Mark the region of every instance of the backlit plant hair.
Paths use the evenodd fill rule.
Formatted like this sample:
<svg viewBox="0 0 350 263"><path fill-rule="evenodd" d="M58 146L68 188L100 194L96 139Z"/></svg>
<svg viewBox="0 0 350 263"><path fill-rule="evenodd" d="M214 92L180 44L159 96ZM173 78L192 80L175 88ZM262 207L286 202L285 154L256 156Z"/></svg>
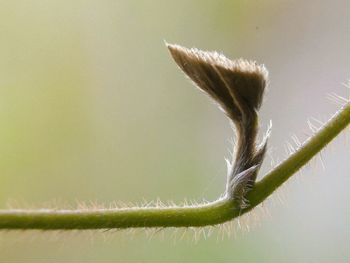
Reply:
<svg viewBox="0 0 350 263"><path fill-rule="evenodd" d="M268 82L268 73L265 67L254 62L241 59L232 61L220 53L203 51L194 48L189 49L176 45L167 44L168 49L177 64L196 86L214 100L234 125L236 133L236 142L232 161L228 161L228 169L226 189L223 195L215 201L197 205L173 205L165 207L154 206L101 209L88 209L84 208L73 210L39 209L38 210L18 209L0 210L0 229L39 229L44 230L97 229L167 227L197 227L220 224L233 219L249 211L262 202L320 151L350 123L350 102L343 98L344 102L340 110L326 123L320 129L314 130L314 134L296 149L289 157L266 174L261 181L256 182L257 174L265 156L270 127L261 143L256 142L259 125L258 120L258 111L261 105L265 89Z"/></svg>

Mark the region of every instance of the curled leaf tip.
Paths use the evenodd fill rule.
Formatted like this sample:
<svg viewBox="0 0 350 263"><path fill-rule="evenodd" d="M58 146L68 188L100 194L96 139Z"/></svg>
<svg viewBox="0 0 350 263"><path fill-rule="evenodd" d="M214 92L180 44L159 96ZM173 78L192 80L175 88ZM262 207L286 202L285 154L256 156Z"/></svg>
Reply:
<svg viewBox="0 0 350 263"><path fill-rule="evenodd" d="M173 58L178 65L184 72L196 85L199 89L205 92L216 101L229 117L234 120L241 120L245 110L255 111L259 109L261 105L264 92L267 83L268 73L264 65L260 65L256 62L242 59L231 60L219 52L213 51L203 51L196 48L186 48L175 44L166 44Z"/></svg>

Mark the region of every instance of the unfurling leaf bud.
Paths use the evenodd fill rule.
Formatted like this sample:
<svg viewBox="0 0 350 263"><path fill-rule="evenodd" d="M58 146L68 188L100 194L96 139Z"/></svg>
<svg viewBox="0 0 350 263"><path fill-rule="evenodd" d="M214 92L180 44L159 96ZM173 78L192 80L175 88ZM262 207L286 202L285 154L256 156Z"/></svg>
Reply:
<svg viewBox="0 0 350 263"><path fill-rule="evenodd" d="M241 59L235 60L230 60L223 55L217 52L203 51L193 48L189 49L178 45L166 44L174 60L183 71L195 84L198 88L208 94L219 106L234 123L237 130L237 142L235 148L235 156L233 161L229 165L229 171L226 192L226 196L235 200L243 208L247 205L245 201L245 197L247 193L253 186L256 179L256 176L264 158L268 133L262 145L258 147L256 141L258 126L257 112L261 105L268 77L268 73L265 67L254 62Z"/></svg>

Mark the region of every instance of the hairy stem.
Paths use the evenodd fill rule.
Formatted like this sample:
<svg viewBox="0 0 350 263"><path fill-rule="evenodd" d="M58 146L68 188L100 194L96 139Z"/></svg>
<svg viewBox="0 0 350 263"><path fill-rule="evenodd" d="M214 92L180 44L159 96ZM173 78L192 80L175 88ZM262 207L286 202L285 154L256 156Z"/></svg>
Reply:
<svg viewBox="0 0 350 263"><path fill-rule="evenodd" d="M297 151L267 174L261 181L257 182L247 196L249 207L240 209L232 199L228 197L220 199L211 203L197 206L169 207L162 208L152 207L146 208L138 207L118 209L74 210L49 210L45 209L37 210L0 210L0 229L35 229L50 230L61 229L65 230L74 229L103 229L120 228L143 227L198 227L223 223L232 219L252 209L263 201L321 150L347 126L350 122L350 103L347 103L316 133L306 141Z"/></svg>
<svg viewBox="0 0 350 263"><path fill-rule="evenodd" d="M348 102L338 111L312 136L305 141L300 148L280 164L263 177L263 179L255 184L254 191L250 191L248 199L253 207L260 203L270 195L302 167L307 163L343 130L347 127L350 122L350 102Z"/></svg>

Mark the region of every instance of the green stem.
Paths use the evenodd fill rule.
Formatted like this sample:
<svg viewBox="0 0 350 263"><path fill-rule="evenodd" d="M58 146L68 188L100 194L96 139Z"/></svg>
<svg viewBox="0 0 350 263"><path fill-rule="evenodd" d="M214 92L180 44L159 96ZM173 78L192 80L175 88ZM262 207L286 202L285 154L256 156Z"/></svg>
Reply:
<svg viewBox="0 0 350 263"><path fill-rule="evenodd" d="M203 205L195 206L152 208L130 208L83 211L71 210L49 211L51 210L35 211L37 210L29 211L24 210L6 211L0 212L0 228L7 229L103 229L141 227L174 227L201 226L212 225L224 222L231 219L233 214L237 214L231 201L225 200L218 201Z"/></svg>
<svg viewBox="0 0 350 263"><path fill-rule="evenodd" d="M260 182L256 183L254 187L247 196L250 206L243 210L238 209L237 205L232 199L224 198L207 204L195 206L171 207L158 208L156 207L144 208L140 207L117 209L75 210L0 210L0 229L40 229L44 230L65 229L103 229L120 228L143 227L198 227L223 223L232 219L252 209L263 201L312 158L345 128L350 122L350 103L348 103L339 111L314 135L310 138L293 154L267 174Z"/></svg>
<svg viewBox="0 0 350 263"><path fill-rule="evenodd" d="M347 127L350 122L350 101L337 112L312 136L306 140L298 150L289 156L289 157L263 177L263 179L256 184L253 191L250 192L248 198L252 207L253 207L260 203L273 193L278 188L302 167L307 163L343 130Z"/></svg>

